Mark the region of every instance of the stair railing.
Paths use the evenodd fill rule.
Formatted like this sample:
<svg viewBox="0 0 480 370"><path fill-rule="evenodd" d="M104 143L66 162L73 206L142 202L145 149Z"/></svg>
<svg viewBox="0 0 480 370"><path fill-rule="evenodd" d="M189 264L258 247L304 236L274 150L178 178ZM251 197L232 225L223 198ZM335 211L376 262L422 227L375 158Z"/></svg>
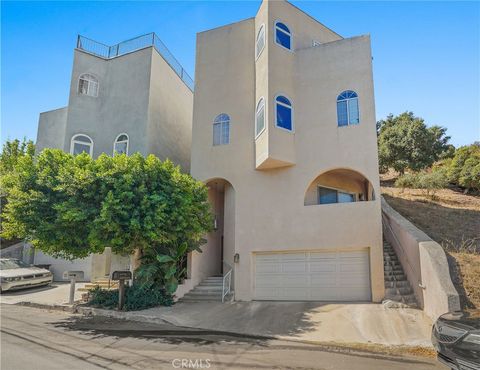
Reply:
<svg viewBox="0 0 480 370"><path fill-rule="evenodd" d="M222 261L225 266L227 266L227 272L223 274L222 285L222 303L224 303L225 299L226 296L230 293L231 289L231 284L233 267L228 263L226 261Z"/></svg>

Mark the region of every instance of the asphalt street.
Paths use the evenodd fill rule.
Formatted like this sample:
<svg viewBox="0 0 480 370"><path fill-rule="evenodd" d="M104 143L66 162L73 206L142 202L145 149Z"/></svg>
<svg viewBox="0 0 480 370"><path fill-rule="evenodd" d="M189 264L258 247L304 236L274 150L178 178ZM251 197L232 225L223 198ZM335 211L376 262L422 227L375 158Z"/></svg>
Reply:
<svg viewBox="0 0 480 370"><path fill-rule="evenodd" d="M151 324L94 317L85 317L63 312L13 305L2 304L1 309L1 370L65 370L117 369L317 369L394 370L398 369L421 370L439 370L444 369L435 360L419 357L394 357L365 352L342 350L322 346L252 337L237 336L207 331L186 329L169 325Z"/></svg>

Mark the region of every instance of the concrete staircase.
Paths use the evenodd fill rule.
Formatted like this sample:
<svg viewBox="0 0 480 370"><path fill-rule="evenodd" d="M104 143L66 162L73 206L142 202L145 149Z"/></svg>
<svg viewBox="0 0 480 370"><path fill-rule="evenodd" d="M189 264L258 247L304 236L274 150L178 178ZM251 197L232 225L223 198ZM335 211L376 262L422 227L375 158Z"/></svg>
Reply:
<svg viewBox="0 0 480 370"><path fill-rule="evenodd" d="M205 279L198 285L178 300L181 302L188 302L211 301L222 301L223 276L213 276ZM233 292L225 297L225 300L230 300L231 296Z"/></svg>
<svg viewBox="0 0 480 370"><path fill-rule="evenodd" d="M396 302L413 307L417 307L416 299L411 286L392 246L385 240L383 245L384 253L384 270L385 292L385 300Z"/></svg>
<svg viewBox="0 0 480 370"><path fill-rule="evenodd" d="M118 283L119 282L106 279L100 279L90 283L85 284L85 286L77 289L78 291L87 292L96 288L96 287L100 287L101 289L110 290L118 289Z"/></svg>

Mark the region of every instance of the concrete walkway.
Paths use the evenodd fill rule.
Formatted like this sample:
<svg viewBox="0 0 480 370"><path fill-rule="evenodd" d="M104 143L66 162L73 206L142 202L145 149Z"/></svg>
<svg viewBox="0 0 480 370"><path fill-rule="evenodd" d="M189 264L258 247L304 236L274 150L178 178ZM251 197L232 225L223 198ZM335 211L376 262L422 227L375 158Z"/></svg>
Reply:
<svg viewBox="0 0 480 370"><path fill-rule="evenodd" d="M25 289L8 292L10 291L3 292L0 296L0 303L7 304L11 304L28 303L40 305L52 305L50 306L62 305L68 302L70 287L70 282L54 282L49 286ZM81 299L82 292L76 291L75 294L75 300ZM85 286L85 283L77 283L76 286L77 289Z"/></svg>
<svg viewBox="0 0 480 370"><path fill-rule="evenodd" d="M341 344L353 343L431 347L430 337L432 322L421 310L408 308L387 308L380 304L326 304L310 302L236 302L223 304L215 302L178 303L171 307L161 307L135 312L121 312L102 310L93 310L95 314L146 322L166 322L179 326L236 333L248 335L269 336L284 339L314 342L333 342Z"/></svg>

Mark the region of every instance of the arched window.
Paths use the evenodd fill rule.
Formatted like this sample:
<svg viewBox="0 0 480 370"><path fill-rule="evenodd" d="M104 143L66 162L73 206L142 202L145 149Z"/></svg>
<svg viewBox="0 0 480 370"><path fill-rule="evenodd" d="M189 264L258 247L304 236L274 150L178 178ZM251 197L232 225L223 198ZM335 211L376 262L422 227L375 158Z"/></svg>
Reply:
<svg viewBox="0 0 480 370"><path fill-rule="evenodd" d="M215 146L220 145L229 144L229 130L230 118L227 114L223 113L217 116L214 120L213 125L213 145Z"/></svg>
<svg viewBox="0 0 480 370"><path fill-rule="evenodd" d="M341 93L337 98L337 118L338 126L354 125L359 123L359 115L358 98L357 94L353 91L348 90Z"/></svg>
<svg viewBox="0 0 480 370"><path fill-rule="evenodd" d="M288 27L283 23L277 21L275 24L275 42L279 45L289 50L291 50L291 33Z"/></svg>
<svg viewBox="0 0 480 370"><path fill-rule="evenodd" d="M263 50L265 45L265 28L263 24L262 24L257 34L256 43L256 57L257 59Z"/></svg>
<svg viewBox="0 0 480 370"><path fill-rule="evenodd" d="M255 122L255 137L256 137L261 133L262 133L265 128L265 102L263 97L262 96L257 104Z"/></svg>
<svg viewBox="0 0 480 370"><path fill-rule="evenodd" d="M71 144L70 153L74 155L77 155L82 153L85 152L91 156L93 155L93 141L89 136L82 134L78 134L73 136L71 140Z"/></svg>
<svg viewBox="0 0 480 370"><path fill-rule="evenodd" d="M120 154L128 154L129 143L129 139L128 135L123 133L123 134L118 135L114 143L113 154L117 153Z"/></svg>
<svg viewBox="0 0 480 370"><path fill-rule="evenodd" d="M293 122L292 105L289 99L284 96L278 95L275 100L276 120L276 126L284 129L289 131L293 131Z"/></svg>
<svg viewBox="0 0 480 370"><path fill-rule="evenodd" d="M78 92L78 93L82 95L86 95L94 97L98 97L98 85L99 87L98 79L94 76L90 74L83 74L79 77Z"/></svg>

